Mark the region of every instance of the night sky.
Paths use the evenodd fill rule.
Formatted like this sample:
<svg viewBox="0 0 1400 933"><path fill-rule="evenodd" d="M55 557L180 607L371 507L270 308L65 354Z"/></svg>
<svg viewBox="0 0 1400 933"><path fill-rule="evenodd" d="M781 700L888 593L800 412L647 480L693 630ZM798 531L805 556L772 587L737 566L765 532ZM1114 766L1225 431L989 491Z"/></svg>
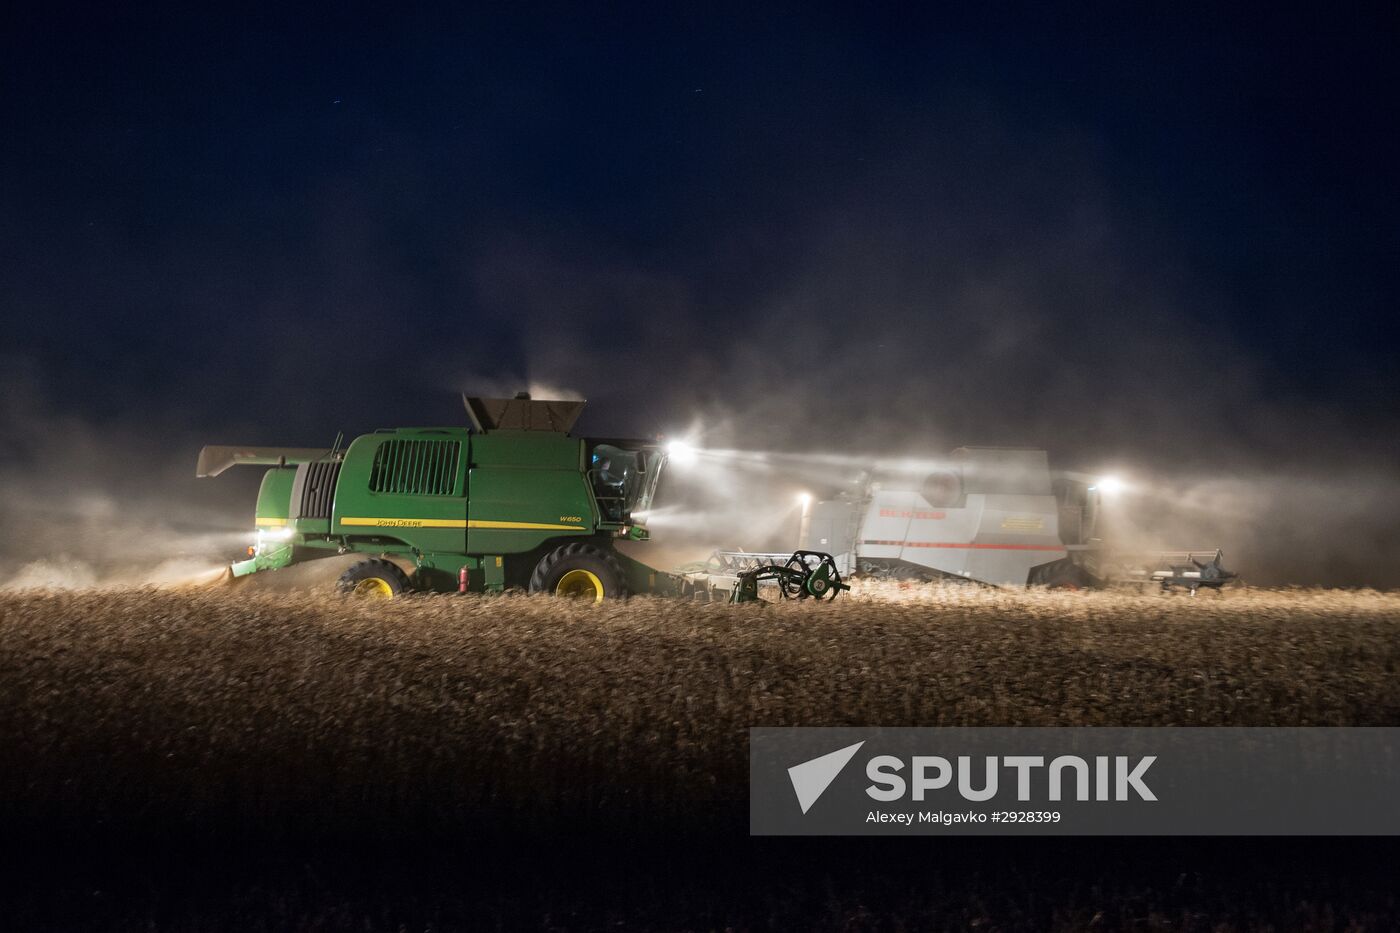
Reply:
<svg viewBox="0 0 1400 933"><path fill-rule="evenodd" d="M502 15L337 9L306 16L184 10L13 13L0 38L0 301L5 430L26 437L5 456L27 470L49 457L90 457L115 476L136 450L189 471L200 442L311 444L382 425L463 422L457 391L552 386L589 397L586 431L648 434L701 428L719 439L810 449L941 451L960 443L1044 445L1065 466L1113 461L1179 471L1355 469L1393 479L1399 425L1394 317L1399 296L1400 35L1396 12L1179 21L1019 15L974 25L862 4L841 15L766 6L763 12L611 13L545 8Z"/></svg>

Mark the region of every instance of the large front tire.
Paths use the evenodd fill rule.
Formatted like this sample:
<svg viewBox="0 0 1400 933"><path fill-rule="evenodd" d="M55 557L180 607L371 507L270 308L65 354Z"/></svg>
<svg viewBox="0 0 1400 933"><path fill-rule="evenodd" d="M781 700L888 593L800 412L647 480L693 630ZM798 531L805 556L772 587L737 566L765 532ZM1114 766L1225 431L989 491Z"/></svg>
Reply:
<svg viewBox="0 0 1400 933"><path fill-rule="evenodd" d="M344 572L337 582L337 589L344 595L367 598L397 598L410 590L410 580L401 568L389 561L375 558L361 561L353 565Z"/></svg>
<svg viewBox="0 0 1400 933"><path fill-rule="evenodd" d="M533 572L529 582L529 591L533 593L546 593L599 603L606 599L621 599L628 595L625 579L621 566L612 550L583 542L559 546L543 556Z"/></svg>

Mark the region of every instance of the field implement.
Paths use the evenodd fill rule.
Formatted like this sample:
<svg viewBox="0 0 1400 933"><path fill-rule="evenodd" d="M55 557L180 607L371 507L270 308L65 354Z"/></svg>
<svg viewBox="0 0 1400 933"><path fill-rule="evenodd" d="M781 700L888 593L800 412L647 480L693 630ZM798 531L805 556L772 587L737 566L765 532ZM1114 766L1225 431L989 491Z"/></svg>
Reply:
<svg viewBox="0 0 1400 933"><path fill-rule="evenodd" d="M499 592L509 587L597 601L640 593L750 601L758 598L757 579L744 587L732 573L669 573L649 567L616 549L616 542L649 540L642 516L651 505L666 458L663 448L649 440L575 437L569 434L585 402L536 400L524 392L511 399L462 397L472 426L380 430L328 448L206 446L199 455L197 476L214 476L237 464L266 465L255 508L255 540L246 559L230 565L225 578L235 580L315 559L347 554L364 555L338 578L339 590L360 596L392 597L411 592ZM776 580L783 596L820 598L844 588L831 556L798 554L784 560L781 572L764 569L763 578Z"/></svg>
<svg viewBox="0 0 1400 933"><path fill-rule="evenodd" d="M1224 568L1222 564L1223 554L1220 549L1200 551L1161 551L1142 559L1124 574L1123 579L1140 584L1158 584L1164 593L1177 588L1185 590L1194 597L1200 588L1218 589L1238 579L1237 574Z"/></svg>
<svg viewBox="0 0 1400 933"><path fill-rule="evenodd" d="M834 599L841 591L851 589L843 582L832 555L821 552L798 550L783 564L767 564L740 571L732 588L731 602L739 603L759 601L759 585L767 580L775 583L782 599Z"/></svg>

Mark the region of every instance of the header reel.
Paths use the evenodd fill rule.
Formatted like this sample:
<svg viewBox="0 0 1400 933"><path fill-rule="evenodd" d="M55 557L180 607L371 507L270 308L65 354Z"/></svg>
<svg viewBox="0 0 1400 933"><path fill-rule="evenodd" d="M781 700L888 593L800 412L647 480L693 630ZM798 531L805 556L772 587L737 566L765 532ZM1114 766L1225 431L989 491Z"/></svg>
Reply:
<svg viewBox="0 0 1400 933"><path fill-rule="evenodd" d="M772 563L738 573L730 598L730 603L762 602L759 593L759 583L765 581L776 582L781 599L798 599L833 600L840 591L851 589L843 582L832 555L823 552L798 550L784 564Z"/></svg>

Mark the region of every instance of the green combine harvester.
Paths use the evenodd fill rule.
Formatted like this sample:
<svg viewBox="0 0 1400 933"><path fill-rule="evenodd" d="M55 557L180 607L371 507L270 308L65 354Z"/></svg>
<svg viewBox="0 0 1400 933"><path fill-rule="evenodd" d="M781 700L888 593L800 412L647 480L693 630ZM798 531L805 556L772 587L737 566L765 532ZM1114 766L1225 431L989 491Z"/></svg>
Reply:
<svg viewBox="0 0 1400 933"><path fill-rule="evenodd" d="M618 540L645 541L650 536L641 517L651 505L667 454L652 440L575 438L569 433L585 402L536 400L522 392L510 400L463 396L472 427L406 428L377 431L331 449L206 446L200 453L196 475L212 477L237 464L267 465L255 508L256 541L247 559L231 565L228 574L233 580L336 554L363 554L339 579L340 591L361 596L393 597L410 592L499 592L509 587L598 601L641 593L710 599L724 590L733 602L756 601L758 580L777 582L783 598L833 597L844 587L829 556L795 556L789 564L724 578L702 574L671 574L646 566L615 549Z"/></svg>

